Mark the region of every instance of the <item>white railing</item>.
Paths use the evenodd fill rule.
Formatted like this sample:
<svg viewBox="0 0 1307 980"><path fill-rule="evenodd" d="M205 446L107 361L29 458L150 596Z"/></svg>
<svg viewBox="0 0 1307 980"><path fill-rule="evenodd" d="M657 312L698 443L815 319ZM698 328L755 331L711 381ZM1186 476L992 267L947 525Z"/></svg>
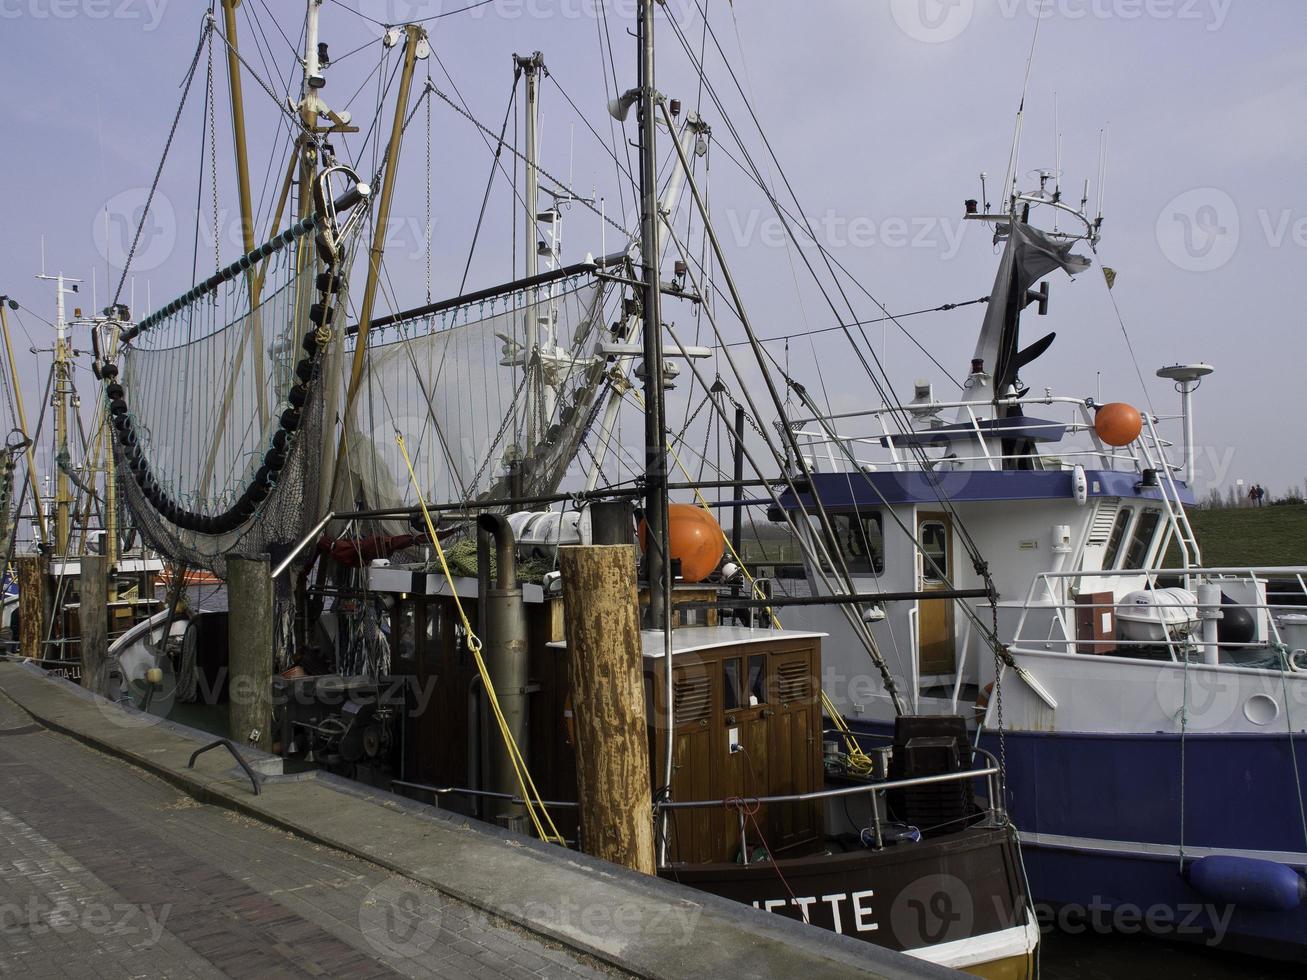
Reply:
<svg viewBox="0 0 1307 980"><path fill-rule="evenodd" d="M980 453L963 457L950 456L947 461L950 465L977 463L990 470L1001 470L1005 461L1038 457L1054 463L1076 459L1095 460L1097 468L1140 472L1155 460L1158 471L1168 474L1182 468L1165 461L1165 450L1174 444L1160 437L1154 423L1167 417L1145 415L1147 432L1139 443L1150 442L1154 451L1145 453L1142 459L1138 450L1117 451L1103 444L1096 434L1091 402L1084 399L1048 394L1042 397L1008 398L982 403L971 401L936 401L925 404L902 404L820 416L792 418L789 424L812 462L824 457L833 472L844 471L851 456L859 467L889 466L900 471L920 466L918 460L902 454L907 445L932 430L892 431L889 419L895 416L919 416L925 407L933 413L954 409L962 414L953 433L975 441ZM1003 454L1000 441L1008 434L1003 430L985 427L996 420L978 417L976 409L1056 404L1070 407L1075 417L1068 422L1042 421L1024 428L1028 430L1061 430L1070 436L1089 435L1093 446L1043 454ZM876 424L878 432L837 432L835 423L863 420ZM863 444L885 449L887 458L857 459L851 448ZM838 444L846 449L839 459L833 448Z"/></svg>
<svg viewBox="0 0 1307 980"><path fill-rule="evenodd" d="M1155 588L1162 577L1181 577L1191 582L1218 585L1240 582L1251 585L1255 596L1267 596L1267 602L1239 602L1239 608L1265 613L1267 640L1243 642L1221 641L1221 648L1285 650L1286 646L1275 613L1307 612L1307 566L1278 567L1149 568L1082 571L1042 572L1033 577L1024 602L1017 604L1005 604L1008 608L1019 607L1021 611L1009 645L1013 652L1048 652L1048 645L1063 645L1067 654L1076 654L1077 644L1094 642L1093 637L1077 637L1073 621L1074 611L1086 608L1116 610L1116 604L1080 604L1066 601L1073 580L1096 579L1142 579L1148 588ZM1181 648L1199 646L1202 640L1177 641L1166 631L1166 639L1146 640L1111 639L1118 648L1154 648L1165 645L1171 649L1173 659L1178 660ZM1052 613L1055 618L1045 638L1024 636L1032 610ZM1292 595L1302 597L1302 603L1268 601L1272 594L1267 587L1272 581L1297 583ZM1288 670L1307 671L1307 656L1294 649L1288 657ZM1054 625L1061 627L1062 639L1053 640ZM1043 650L1025 644L1042 644ZM1239 665L1224 664L1219 666L1235 668Z"/></svg>

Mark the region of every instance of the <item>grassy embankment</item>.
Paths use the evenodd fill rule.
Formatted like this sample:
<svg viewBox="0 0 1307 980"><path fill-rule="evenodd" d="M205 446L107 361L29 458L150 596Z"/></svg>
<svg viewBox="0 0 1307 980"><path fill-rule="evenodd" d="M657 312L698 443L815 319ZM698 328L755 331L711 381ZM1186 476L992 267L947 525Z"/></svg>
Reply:
<svg viewBox="0 0 1307 980"><path fill-rule="evenodd" d="M1307 504L1215 509L1191 509L1188 514L1202 552L1203 564L1212 567L1307 565ZM1179 560L1174 542L1168 555L1168 564L1177 564Z"/></svg>

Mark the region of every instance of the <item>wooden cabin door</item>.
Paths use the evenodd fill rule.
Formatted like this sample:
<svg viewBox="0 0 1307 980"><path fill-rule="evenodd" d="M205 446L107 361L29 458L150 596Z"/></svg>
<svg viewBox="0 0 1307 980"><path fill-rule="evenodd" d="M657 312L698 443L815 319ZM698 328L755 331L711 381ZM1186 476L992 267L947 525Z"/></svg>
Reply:
<svg viewBox="0 0 1307 980"><path fill-rule="evenodd" d="M923 676L952 674L956 668L956 653L953 600L949 599L920 599L918 603L919 672ZM925 592L948 590L953 576L953 531L950 517L942 513L920 513L917 522L919 589Z"/></svg>

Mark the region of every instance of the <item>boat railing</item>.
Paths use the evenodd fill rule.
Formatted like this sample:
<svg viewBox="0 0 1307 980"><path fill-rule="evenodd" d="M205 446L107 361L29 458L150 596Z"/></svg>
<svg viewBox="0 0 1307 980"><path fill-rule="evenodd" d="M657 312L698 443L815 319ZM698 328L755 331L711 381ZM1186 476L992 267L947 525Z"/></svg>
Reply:
<svg viewBox="0 0 1307 980"><path fill-rule="evenodd" d="M877 848L883 847L883 830L876 795L885 792L931 785L968 782L983 778L986 786L988 810L1000 824L1006 822L1002 768L995 757L985 749L973 747L972 752L986 761L983 767L948 773L880 781L801 793L751 797L734 797L704 800L663 800L655 803L655 810L736 809L740 815L743 842L746 811L761 806L806 803L868 795L872 797L871 816ZM437 797L444 795L460 795L520 804L525 802L522 798L513 794L446 785L440 786L401 780L391 780L391 786L427 792ZM574 808L580 805L574 801L547 801L546 807ZM744 849L747 864L748 847Z"/></svg>
<svg viewBox="0 0 1307 980"><path fill-rule="evenodd" d="M993 755L985 750L974 747L973 752L987 759L985 768L882 781L803 793L753 797L734 797L716 800L662 801L655 807L671 810L694 809L735 809L739 814L742 843L746 840L745 816L750 809L762 806L816 802L832 799L842 799L866 794L871 797L870 810L876 849L884 847L883 830L877 795L885 792L931 785L966 782L981 778L985 779L989 810L1000 824L1007 822L1002 797L1002 770ZM749 848L744 845L742 852L747 864Z"/></svg>
<svg viewBox="0 0 1307 980"><path fill-rule="evenodd" d="M1307 566L1231 566L1213 567L1116 569L1039 572L1032 580L1023 603L999 603L1009 608L1017 605L1021 611L1008 647L1014 652L1047 652L1050 645L1063 645L1066 653L1076 653L1078 645L1093 640L1079 637L1073 624L1076 611L1087 609L1115 611L1118 603L1081 603L1072 598L1073 587L1086 580L1125 579L1139 580L1149 590L1158 588L1162 579L1182 579L1189 588L1201 583L1228 587L1231 582L1251 586L1252 595L1267 601L1239 601L1239 607L1265 614L1266 640L1220 642L1221 649L1272 649L1283 652L1287 669L1294 672L1307 671L1307 651L1291 648L1283 636L1277 614L1307 612ZM1169 646L1174 660L1183 660L1186 649L1205 645L1201 635L1178 641L1166 630L1164 639L1148 640L1112 639L1116 647L1141 649ZM1026 636L1026 629L1032 610L1053 611L1046 637ZM1200 619L1219 611L1221 607L1196 605ZM1271 583L1292 582L1297 588L1272 592ZM1052 634L1060 626L1062 637L1055 640ZM1209 666L1236 667L1240 664L1210 664Z"/></svg>
<svg viewBox="0 0 1307 980"><path fill-rule="evenodd" d="M1165 450L1174 444L1160 437L1154 423L1163 419L1145 415L1148 428L1145 439L1152 445L1141 452L1137 449L1117 450L1103 443L1094 429L1094 400L1048 394L1042 397L1006 398L991 402L951 401L890 405L850 412L794 418L788 423L803 446L810 451L814 466L821 459L834 473L847 469L851 458L860 467L889 466L899 470L916 468L920 462L904 452L907 444L930 432L928 428L905 433L889 422L902 416L956 410L979 451L976 455L946 457L949 465L976 463L992 470L1002 470L1006 461L1021 460L1028 463L1032 456L1053 464L1071 460L1092 461L1094 468L1141 472L1149 467L1164 470L1170 480L1179 467L1166 461ZM1041 421L1022 426L1026 431L1057 430L1068 436L1089 435L1093 445L1047 453L1003 453L1002 448L1003 431L984 427L993 420L979 417L977 408L996 413L1004 407L1058 405L1071 407L1073 417L1069 422ZM857 459L854 446L873 445L887 451L888 458ZM835 425L862 420L876 425L875 432L837 431Z"/></svg>

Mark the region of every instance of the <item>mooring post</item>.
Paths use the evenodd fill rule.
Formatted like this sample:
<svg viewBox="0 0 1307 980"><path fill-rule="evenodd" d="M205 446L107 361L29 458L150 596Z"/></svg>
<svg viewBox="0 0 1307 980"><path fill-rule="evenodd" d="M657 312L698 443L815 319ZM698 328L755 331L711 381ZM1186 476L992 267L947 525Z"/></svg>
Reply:
<svg viewBox="0 0 1307 980"><path fill-rule="evenodd" d="M238 745L255 745L266 752L272 743L272 675L274 659L273 596L270 559L266 556L247 558L229 556L227 560L228 632L228 714L230 738Z"/></svg>
<svg viewBox="0 0 1307 980"><path fill-rule="evenodd" d="M19 652L24 657L38 659L45 657L43 644L49 628L49 611L46 597L48 560L44 555L23 555L15 558L17 568L19 595Z"/></svg>
<svg viewBox="0 0 1307 980"><path fill-rule="evenodd" d="M650 768L634 546L630 545L568 546L558 549L563 588L576 747L581 849L587 853L650 875L656 872Z"/></svg>
<svg viewBox="0 0 1307 980"><path fill-rule="evenodd" d="M79 593L80 655L82 667L82 686L93 690L99 678L108 647L108 584L109 558L103 555L85 555L80 560Z"/></svg>
<svg viewBox="0 0 1307 980"><path fill-rule="evenodd" d="M514 537L508 521L500 515L484 513L477 519L481 534L494 540L496 560L493 584L488 574L481 573L483 589L478 601L484 616L484 658L508 732L524 755L528 755L528 654L526 613L521 589L517 583ZM502 734L491 729L487 736L488 788L496 792L518 794L520 788L514 764ZM512 826L525 815L523 805L495 800L487 804L487 813L500 824ZM489 728L490 719L488 710L484 716ZM478 569L489 569L489 560Z"/></svg>

